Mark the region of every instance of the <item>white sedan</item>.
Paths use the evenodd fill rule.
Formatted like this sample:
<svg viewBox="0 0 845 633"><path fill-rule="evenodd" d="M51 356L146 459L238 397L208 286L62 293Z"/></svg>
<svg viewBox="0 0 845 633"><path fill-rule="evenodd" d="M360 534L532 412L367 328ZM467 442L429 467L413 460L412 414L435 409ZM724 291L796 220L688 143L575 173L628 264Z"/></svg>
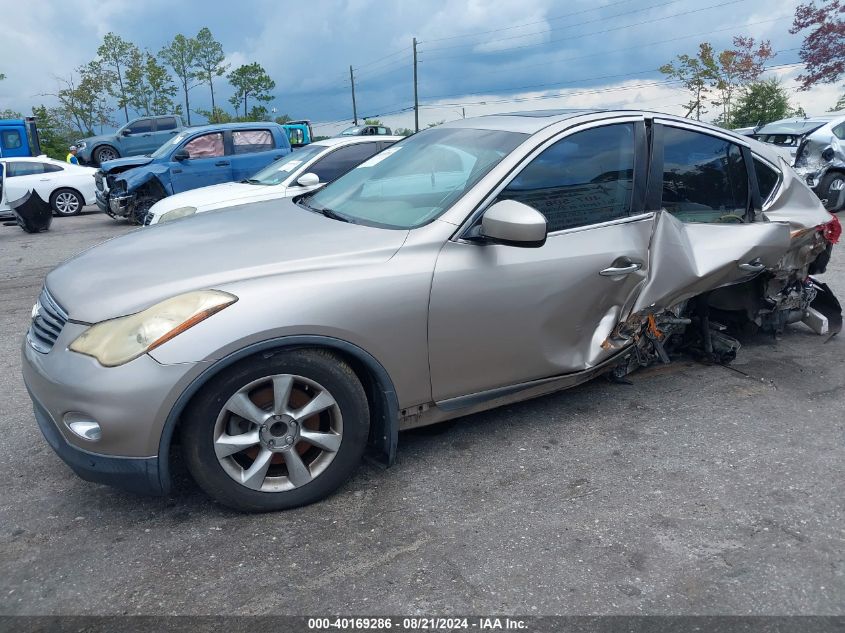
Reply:
<svg viewBox="0 0 845 633"><path fill-rule="evenodd" d="M43 155L36 157L21 157L0 159L0 216L12 216L10 204L25 196L28 192L33 191L50 204L55 214L63 216L77 215L85 205L95 204L95 186L94 175L97 170L93 168L75 165L49 158Z"/></svg>
<svg viewBox="0 0 845 633"><path fill-rule="evenodd" d="M401 136L355 137L331 138L313 142L262 169L251 178L241 182L224 183L196 189L164 198L152 206L145 220L145 225L157 224L193 215L198 213L260 201L290 197L307 192L335 179L352 169L402 138Z"/></svg>

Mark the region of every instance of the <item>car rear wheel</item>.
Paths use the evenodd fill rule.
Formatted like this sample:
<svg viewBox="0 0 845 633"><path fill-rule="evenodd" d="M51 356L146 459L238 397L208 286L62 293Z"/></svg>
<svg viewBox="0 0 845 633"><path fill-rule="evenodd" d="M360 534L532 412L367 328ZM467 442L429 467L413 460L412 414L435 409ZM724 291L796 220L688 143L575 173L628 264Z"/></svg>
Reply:
<svg viewBox="0 0 845 633"><path fill-rule="evenodd" d="M114 148L108 146L103 146L94 151L94 159L98 165L102 165L102 163L110 160L114 160L120 157L117 152Z"/></svg>
<svg viewBox="0 0 845 633"><path fill-rule="evenodd" d="M212 379L195 398L183 418L181 433L183 452L189 470L200 487L219 502L237 510L255 512L280 510L308 504L324 498L344 483L360 462L366 445L369 429L369 412L364 390L351 368L336 356L322 350L297 350L241 362Z"/></svg>
<svg viewBox="0 0 845 633"><path fill-rule="evenodd" d="M79 214L84 206L84 200L78 192L70 189L60 189L53 193L50 199L50 204L54 213L60 216L70 216Z"/></svg>
<svg viewBox="0 0 845 633"><path fill-rule="evenodd" d="M845 186L845 174L838 172L829 172L824 176L819 184L818 190L820 199L825 201L825 207L830 211L838 211L842 209L839 203L841 193Z"/></svg>

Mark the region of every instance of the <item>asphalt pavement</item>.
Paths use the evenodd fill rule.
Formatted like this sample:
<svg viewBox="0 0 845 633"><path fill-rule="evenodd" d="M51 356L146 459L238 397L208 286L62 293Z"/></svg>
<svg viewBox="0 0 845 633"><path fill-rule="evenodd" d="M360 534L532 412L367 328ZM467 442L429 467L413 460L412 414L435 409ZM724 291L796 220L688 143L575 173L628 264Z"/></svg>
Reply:
<svg viewBox="0 0 845 633"><path fill-rule="evenodd" d="M745 340L732 369L683 361L635 373L630 387L597 380L573 390L400 436L398 462L387 471L365 464L345 487L323 503L278 514L240 515L213 504L192 483L178 462L175 494L169 499L143 498L79 480L50 449L37 429L20 373L20 348L43 278L52 267L81 250L133 229L98 212L56 219L50 232L29 236L16 227L0 227L0 614L523 614L845 614L845 335L827 340L796 324L779 341L763 334ZM845 245L840 245L824 280L845 299Z"/></svg>

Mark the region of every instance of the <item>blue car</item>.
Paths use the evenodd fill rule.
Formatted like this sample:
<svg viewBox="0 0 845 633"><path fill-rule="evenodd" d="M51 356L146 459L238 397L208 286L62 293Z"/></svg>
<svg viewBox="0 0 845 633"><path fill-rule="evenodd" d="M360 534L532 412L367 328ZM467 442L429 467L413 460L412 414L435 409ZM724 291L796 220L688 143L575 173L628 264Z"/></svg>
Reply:
<svg viewBox="0 0 845 633"><path fill-rule="evenodd" d="M147 213L155 202L174 194L210 185L246 179L270 163L290 153L291 147L285 130L278 124L267 122L255 122L201 126L184 130L148 156L124 158L104 162L95 176L97 205L112 218L124 218L141 225Z"/></svg>

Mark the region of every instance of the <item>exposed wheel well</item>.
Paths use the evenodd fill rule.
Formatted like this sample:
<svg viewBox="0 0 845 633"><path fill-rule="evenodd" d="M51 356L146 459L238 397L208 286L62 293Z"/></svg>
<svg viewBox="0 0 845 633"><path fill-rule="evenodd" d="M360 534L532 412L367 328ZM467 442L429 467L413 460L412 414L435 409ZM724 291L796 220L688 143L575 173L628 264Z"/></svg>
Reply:
<svg viewBox="0 0 845 633"><path fill-rule="evenodd" d="M398 403L393 385L385 369L367 352L343 340L317 336L293 336L259 343L234 353L216 362L192 382L176 402L169 415L162 433L159 449L159 473L162 487L166 492L170 486L170 449L183 413L208 381L214 376L236 363L247 361L251 358L266 357L294 349L315 349L329 351L349 365L364 388L370 412L370 433L368 441L368 456L387 467L394 461L398 432Z"/></svg>

